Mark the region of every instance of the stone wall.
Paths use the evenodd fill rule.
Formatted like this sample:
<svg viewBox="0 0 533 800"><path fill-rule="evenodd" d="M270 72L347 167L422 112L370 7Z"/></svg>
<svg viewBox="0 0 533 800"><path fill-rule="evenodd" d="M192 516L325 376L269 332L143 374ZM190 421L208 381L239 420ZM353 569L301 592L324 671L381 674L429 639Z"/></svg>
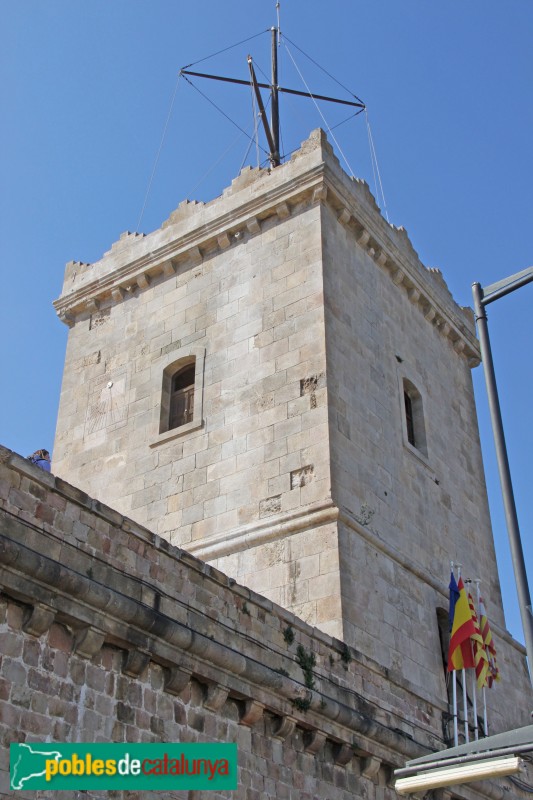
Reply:
<svg viewBox="0 0 533 800"><path fill-rule="evenodd" d="M244 800L312 798L392 800L391 770L410 758L443 748L443 705L433 704L403 669L388 669L303 621L53 475L45 473L10 451L0 448L0 608L1 666L0 677L1 795L8 797L8 743L15 741L99 742L236 741L239 748L239 790L230 796ZM467 799L508 796L499 786L486 783L460 788L454 796ZM165 798L196 800L201 794L165 792ZM114 796L137 800L138 792L119 793ZM35 795L20 791L21 798Z"/></svg>
<svg viewBox="0 0 533 800"><path fill-rule="evenodd" d="M445 283L436 270L421 278L415 254L403 259L390 242L385 246L388 226L379 214L366 221L364 231L348 202L343 215L324 202L322 214L328 415L333 501L340 513L339 547L344 637L385 665L409 664L409 674L436 696L446 693L438 667L440 653L437 608L446 609L450 561L463 564L463 577L480 579L493 621L503 628L504 622L477 425L470 359L465 357L464 346L446 335L448 324L441 309L446 297ZM407 438L404 385L417 387L423 430L414 446ZM464 314L464 327L473 331L473 320ZM514 667L522 675L521 656ZM439 282L438 293L431 284L433 277Z"/></svg>
<svg viewBox="0 0 533 800"><path fill-rule="evenodd" d="M56 305L70 326L54 453L54 467L58 474L178 545L201 550L250 525L261 526L265 519L279 518L329 498L330 484L327 453L326 392L323 380L311 399L303 384L325 372L319 206L297 195L290 207L281 195L288 173L272 173L246 170L222 196L209 204L183 204L160 229L146 236L124 236L97 264L67 271L63 294ZM161 432L162 376L171 363L195 355L200 374L196 394L202 398L193 425ZM296 474L312 464L312 482ZM295 177L303 173L298 158L289 168Z"/></svg>
<svg viewBox="0 0 533 800"><path fill-rule="evenodd" d="M407 277L407 264L412 271L416 261L405 262L401 273L388 255L376 266L377 241L384 238L382 217L375 217L364 244L354 218L348 214L344 224L325 205L323 219L327 370L333 502L356 520L363 520L377 530L385 543L407 555L435 581L447 574L450 560L458 562L481 579L486 595L492 599L499 624L504 624L488 508L471 373L471 359L465 357L464 347L445 335L447 325L426 277L424 302L413 282L418 276ZM408 442L405 423L404 382L419 390L424 432L417 447ZM440 276L441 293L446 289Z"/></svg>
<svg viewBox="0 0 533 800"><path fill-rule="evenodd" d="M427 701L439 707L446 699L437 613L447 607L449 560L462 563L465 577L481 578L489 615L505 643L501 653L517 696L530 690L520 649L506 634L486 496L471 377L479 356L472 312L455 304L439 270L423 267L405 232L384 220L365 183L347 177L322 132L316 130L287 163L274 170L245 170L220 197L206 204L184 202L160 228L147 236L125 233L95 265L68 264L57 311L70 327L53 463L56 474L298 616L352 646L385 669L409 674ZM182 426L164 431L165 377L183 359L196 358L194 418ZM417 443L408 440L404 387L417 390ZM491 711L513 722L513 713L491 694Z"/></svg>
<svg viewBox="0 0 533 800"><path fill-rule="evenodd" d="M351 548L339 551L339 513L349 517L355 527L369 513L380 538L400 554L415 549L421 560L415 567L444 584L450 558L472 564L474 555L485 560L481 574L493 603L500 608L469 370L479 357L471 313L456 306L438 271L423 267L404 232L385 222L366 185L344 174L323 132L316 130L287 163L272 171L246 169L220 197L206 204L183 202L161 228L147 235L124 234L95 265L68 264L57 313L70 327L53 460L57 474L315 625L356 645L368 642L367 654L373 658L376 635L389 620L377 615L375 633L357 627L349 584L359 568ZM424 465L403 447L398 357L426 395L429 456ZM165 376L180 359L196 358L194 419L172 431L162 430ZM365 594L379 572L395 570L391 563L366 572ZM434 618L421 627L436 634ZM455 438L447 435L455 417Z"/></svg>

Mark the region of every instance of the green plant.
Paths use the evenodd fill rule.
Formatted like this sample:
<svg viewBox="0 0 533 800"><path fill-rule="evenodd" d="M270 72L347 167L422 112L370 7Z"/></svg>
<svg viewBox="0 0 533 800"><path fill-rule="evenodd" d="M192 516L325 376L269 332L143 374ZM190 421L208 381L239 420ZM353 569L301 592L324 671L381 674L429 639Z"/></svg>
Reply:
<svg viewBox="0 0 533 800"><path fill-rule="evenodd" d="M293 628L289 625L290 626L287 626L283 632L283 636L286 643L290 646L294 641L295 636Z"/></svg>
<svg viewBox="0 0 533 800"><path fill-rule="evenodd" d="M295 698L292 702L293 706L299 710L305 712L310 708L311 703L312 702L308 699Z"/></svg>
<svg viewBox="0 0 533 800"><path fill-rule="evenodd" d="M305 686L310 689L314 689L313 669L316 663L316 659L314 653L312 652L307 653L305 649L302 645L298 645L296 656L296 660L303 672Z"/></svg>
<svg viewBox="0 0 533 800"><path fill-rule="evenodd" d="M345 642L341 651L340 657L343 663L344 668L347 669L348 664L351 662L352 658L348 647Z"/></svg>

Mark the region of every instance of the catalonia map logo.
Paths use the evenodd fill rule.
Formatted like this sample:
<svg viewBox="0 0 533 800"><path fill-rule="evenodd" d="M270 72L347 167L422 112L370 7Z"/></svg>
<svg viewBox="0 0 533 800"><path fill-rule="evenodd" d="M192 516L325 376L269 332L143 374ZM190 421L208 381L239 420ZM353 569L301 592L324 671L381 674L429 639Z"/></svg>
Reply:
<svg viewBox="0 0 533 800"><path fill-rule="evenodd" d="M112 790L142 789L147 790L233 790L237 788L237 745L233 743L206 744L150 743L145 744L111 743L86 744L25 743L10 745L10 785L12 790Z"/></svg>

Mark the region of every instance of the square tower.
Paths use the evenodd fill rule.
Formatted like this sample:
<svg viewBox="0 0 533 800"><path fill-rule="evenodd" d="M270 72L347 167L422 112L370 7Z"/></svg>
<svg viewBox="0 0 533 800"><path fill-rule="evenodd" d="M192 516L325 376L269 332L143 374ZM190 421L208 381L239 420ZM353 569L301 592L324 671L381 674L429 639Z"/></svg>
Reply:
<svg viewBox="0 0 533 800"><path fill-rule="evenodd" d="M495 626L505 630L483 473L471 376L480 359L472 312L455 304L439 270L424 268L404 231L384 221L365 182L349 178L341 169L323 132L316 130L286 164L273 170L245 169L221 196L206 204L184 201L159 230L147 235L126 233L97 264L68 263L57 313L70 327L53 462L56 473L90 494L376 660L386 669L401 669L416 685L426 685L430 696L444 693L437 610L445 608L449 560L460 560L484 582ZM511 646L509 658L517 663L524 658Z"/></svg>

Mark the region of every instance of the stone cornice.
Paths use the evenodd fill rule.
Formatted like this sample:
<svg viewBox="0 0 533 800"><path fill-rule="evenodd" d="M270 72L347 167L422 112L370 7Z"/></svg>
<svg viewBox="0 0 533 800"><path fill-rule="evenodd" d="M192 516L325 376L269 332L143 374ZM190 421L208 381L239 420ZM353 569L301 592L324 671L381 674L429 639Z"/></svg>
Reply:
<svg viewBox="0 0 533 800"><path fill-rule="evenodd" d="M188 552L203 560L211 560L284 538L294 533L337 521L338 515L338 510L331 500L325 500L272 518L262 519L235 528L230 532L225 532L195 541L187 545Z"/></svg>
<svg viewBox="0 0 533 800"><path fill-rule="evenodd" d="M325 167L321 163L312 169L241 204L232 204L229 210L207 221L203 221L181 235L135 258L127 258L124 264L117 263L114 269L105 271L102 275L84 283L78 289L64 291L69 282L66 278L62 296L53 303L60 318L86 310L87 304L96 299L100 301L109 300L113 289L122 289L126 295L138 282L141 276L158 277L172 275L181 267L190 268L203 259L205 255L213 256L216 252L226 250L231 245L260 232L262 223L269 217L287 218L291 212L292 204L312 198L312 190L320 181ZM67 275L74 270L88 268L97 272L100 267L104 268L106 259L91 265L71 261L67 266ZM148 244L151 235L138 238L139 234L123 234L121 240L124 244L128 242ZM197 213L201 217L204 206L200 206ZM187 219L193 226L195 217L191 216ZM133 253L124 247L124 253ZM222 205L225 198L218 198ZM169 226L164 233L173 229ZM291 207L287 201L288 197L291 201Z"/></svg>
<svg viewBox="0 0 533 800"><path fill-rule="evenodd" d="M479 346L475 333L473 314L470 309L459 307L453 299L439 269L427 269L420 261L404 228L396 228L385 221L376 205L367 185L359 181L355 181L358 191L354 193L354 183L343 174L339 176L337 171L326 174L328 190L327 202L337 216L338 221L351 232L357 245L364 249L379 267L389 273L392 282L405 292L409 300L442 335L449 339L452 346L469 360L470 366L476 366L480 359ZM363 195L363 201L356 194Z"/></svg>
<svg viewBox="0 0 533 800"><path fill-rule="evenodd" d="M59 546L52 536L1 510L2 532L0 536L0 586L4 594L30 606L26 632L40 637L55 620L74 630L74 653L86 659L92 659L106 643L122 648L126 654L124 670L131 675L139 675L151 660L167 670L167 690L177 693L184 688L191 676L208 687L204 706L218 712L229 695L245 703L244 724L252 724L260 708L292 723L347 747L350 758L358 754L371 755L393 767L424 752L424 748L400 732L400 718L340 686L316 669L317 689L310 689L288 674L295 671L295 662L291 654L273 650L265 640L257 642L255 649L262 652L262 658L245 653L252 649L250 635L240 644L238 632L231 636L231 646L220 640L223 625L179 598L163 595L163 590L130 571L122 572L79 548L67 538ZM426 732L426 748L441 747L441 742Z"/></svg>
<svg viewBox="0 0 533 800"><path fill-rule="evenodd" d="M238 585L223 573L201 560L201 545L190 552L170 545L166 540L58 477L39 469L26 459L0 445L0 466L3 462L22 477L29 479L83 510L112 524L119 530L172 554L178 561L183 562L200 574L209 574L210 578L224 586L230 585L244 597L261 603L265 609L271 611L275 604L247 588ZM332 501L323 501L306 507L305 513L312 512L323 516L323 521L328 523L340 520L368 540L369 544L386 553L390 558L407 567L411 565L413 572L445 597L441 583L429 578L424 572L400 555L397 549L387 544L367 526L361 525L347 508L338 508ZM235 546L231 546L227 552L236 552L244 534L253 536L256 532L261 535L268 530L268 526L282 525L276 536L291 534L297 524L302 525L300 511L284 515L280 520L271 518L236 529L242 535L235 538ZM525 647L511 636L508 631L491 618L491 626L499 638L525 655ZM307 624L282 607L277 607L277 613L286 617L289 625L300 626L307 631L311 630ZM331 637L314 627L313 635L329 643ZM379 671L380 667L365 656L365 668ZM222 550L209 556L213 559L223 554ZM218 538L215 542L215 549L223 544ZM207 547L207 541L202 545Z"/></svg>
<svg viewBox="0 0 533 800"><path fill-rule="evenodd" d="M350 528L367 541L370 546L382 552L392 561L397 563L436 592L444 608L448 602L448 587L430 574L416 560L413 555L408 556L392 544L385 542L371 527L361 524L349 510L338 506L331 499L317 502L296 510L257 521L235 528L231 531L213 535L187 544L187 552L200 559L209 561L237 553L281 539L317 526L340 522ZM524 647L492 618L491 625L497 636L525 656ZM419 694L421 689L412 687L414 693ZM409 682L404 675L403 680ZM367 664L368 669L374 668Z"/></svg>
<svg viewBox="0 0 533 800"><path fill-rule="evenodd" d="M194 268L205 258L239 245L259 233L267 220L274 218L282 220L299 209L321 203L328 206L380 269L387 271L393 281L426 318L473 367L479 362L479 350L471 312L456 305L439 271L424 268L403 229L394 227L384 220L366 184L349 178L341 169L324 136L315 132L289 162L271 173L258 170L245 173L242 188L238 177L229 191L207 204L185 204L182 214L179 209L161 229L148 235L124 234L102 261L89 265L73 262L68 265L62 295L54 304L59 317L69 325L73 325L77 315L92 313L101 305L125 301L130 293L145 289L154 281L171 278L180 270Z"/></svg>

